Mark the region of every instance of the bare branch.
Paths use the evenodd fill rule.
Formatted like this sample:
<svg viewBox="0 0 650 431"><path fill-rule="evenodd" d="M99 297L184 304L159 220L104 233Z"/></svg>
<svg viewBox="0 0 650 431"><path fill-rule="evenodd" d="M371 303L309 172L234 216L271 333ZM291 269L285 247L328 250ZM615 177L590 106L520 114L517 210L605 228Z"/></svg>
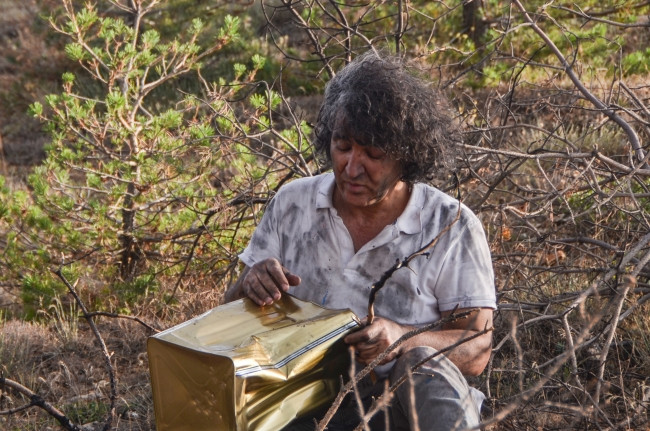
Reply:
<svg viewBox="0 0 650 431"><path fill-rule="evenodd" d="M635 150L638 161L642 163L643 168L648 168L646 156L636 132L632 126L619 116L585 87L575 73L573 69L562 53L552 41L530 16L519 0L513 0L513 2L519 9L522 13L525 19L553 52L560 61L567 75L582 94L598 108L623 129L627 135L631 146Z"/></svg>
<svg viewBox="0 0 650 431"><path fill-rule="evenodd" d="M117 318L135 321L136 322L143 326L148 330L152 332L157 333L161 330L155 328L141 319L137 317L133 316L114 313L106 312L96 311L94 312L89 312L86 316L91 318L97 316L101 316L113 318Z"/></svg>
<svg viewBox="0 0 650 431"><path fill-rule="evenodd" d="M415 258L419 256L424 255L437 244L441 237L448 232L455 223L460 219L461 209L461 203L459 199L458 204L458 210L454 219L437 234L431 241L421 248L400 261L399 260L381 276L379 280L371 286L369 297L367 321L370 325L373 321L375 316L374 309L374 304L377 294L384 286L386 282L392 276L394 272L401 268L408 267L408 264Z"/></svg>
<svg viewBox="0 0 650 431"><path fill-rule="evenodd" d="M64 429L71 431L82 431L80 427L71 422L69 418L62 412L43 399L42 397L19 383L0 375L0 387L8 387L26 397L30 398L30 403L17 409L13 409L5 411L1 411L0 415L9 415L33 406L41 408L58 421Z"/></svg>
<svg viewBox="0 0 650 431"><path fill-rule="evenodd" d="M349 393L354 390L355 385L364 378L387 357L390 353L407 340L419 334L433 330L447 323L466 318L478 309L471 309L458 313L454 313L433 323L411 330L403 335L375 358L371 363L366 366L352 379L340 389L335 399L325 415L318 424L317 431L323 431L334 415L340 406L345 396ZM466 342L486 333L482 331L460 340L453 345L438 351L441 354L451 350ZM488 333L492 328L486 330Z"/></svg>
<svg viewBox="0 0 650 431"><path fill-rule="evenodd" d="M74 288L65 277L62 272L62 267L60 267L53 271L62 281L66 286L79 306L95 337L100 346L104 358L105 364L109 377L111 390L109 398L110 401L109 410L103 429L104 431L108 431L111 427L116 415L115 403L117 394L115 374L111 360L111 356L99 331L85 305Z"/></svg>

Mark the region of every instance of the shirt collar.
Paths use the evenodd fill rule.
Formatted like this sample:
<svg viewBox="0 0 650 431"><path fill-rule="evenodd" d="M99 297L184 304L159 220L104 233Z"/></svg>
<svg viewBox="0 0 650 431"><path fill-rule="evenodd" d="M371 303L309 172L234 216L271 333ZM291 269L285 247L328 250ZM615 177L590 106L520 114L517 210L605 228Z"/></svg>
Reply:
<svg viewBox="0 0 650 431"><path fill-rule="evenodd" d="M316 208L319 209L329 208L333 208L332 197L335 184L334 177L333 173L329 172L321 175L321 181L318 183L316 201Z"/></svg>
<svg viewBox="0 0 650 431"><path fill-rule="evenodd" d="M415 234L422 231L422 227L421 214L424 203L425 192L423 184L417 183L413 185L410 198L403 212L397 219L395 223L396 227L401 231L407 234Z"/></svg>
<svg viewBox="0 0 650 431"><path fill-rule="evenodd" d="M422 227L421 214L424 203L425 192L423 184L415 183L413 187L410 198L404 211L396 220L395 225L399 230L407 234L415 234L422 231ZM322 175L322 178L317 187L316 206L317 209L334 209L332 199L335 182L333 173L330 172Z"/></svg>

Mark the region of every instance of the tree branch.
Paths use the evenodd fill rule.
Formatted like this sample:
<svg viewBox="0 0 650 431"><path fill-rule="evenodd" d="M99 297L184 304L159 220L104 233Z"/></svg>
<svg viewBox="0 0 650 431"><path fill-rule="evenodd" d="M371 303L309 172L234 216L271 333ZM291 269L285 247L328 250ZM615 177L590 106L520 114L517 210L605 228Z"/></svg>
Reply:
<svg viewBox="0 0 650 431"><path fill-rule="evenodd" d="M111 356L99 331L85 305L74 288L65 277L62 272L62 267L60 267L53 272L61 279L68 289L81 309L83 314L100 346L102 354L104 358L106 368L109 375L110 385L111 390L109 398L110 402L108 414L102 431L108 431L111 427L116 414L115 404L117 392L115 374L111 361Z"/></svg>
<svg viewBox="0 0 650 431"><path fill-rule="evenodd" d="M12 414L33 406L41 408L58 421L64 429L71 431L82 431L80 427L71 422L69 418L62 412L43 399L42 397L19 383L0 375L0 387L7 387L29 398L30 398L30 403L17 409L13 409L4 411L0 411L0 415L5 415Z"/></svg>
<svg viewBox="0 0 650 431"><path fill-rule="evenodd" d="M531 17L519 0L513 0L513 2L519 9L522 13L525 19L531 26L536 33L540 36L555 55L560 60L565 72L579 91L593 104L612 120L622 128L628 137L630 144L634 150L638 161L642 163L642 167L647 169L648 165L646 160L646 156L636 132L633 127L613 111L585 87L575 73L573 69L562 53L553 42Z"/></svg>
<svg viewBox="0 0 650 431"><path fill-rule="evenodd" d="M466 318L478 309L471 309L460 313L454 313L442 319L419 328L414 329L404 334L375 358L371 363L366 366L347 383L340 390L332 404L325 415L318 424L317 431L323 431L334 415L340 406L345 396L352 391L356 385L387 357L390 353L407 340L415 336L438 328L447 323ZM464 339L447 348L439 350L440 354L446 352L476 337L472 336Z"/></svg>
<svg viewBox="0 0 650 431"><path fill-rule="evenodd" d="M379 280L371 286L368 304L368 316L367 320L368 324L372 324L375 316L374 309L374 301L375 303L377 293L383 288L386 282L393 274L397 270L404 267L408 267L408 265L412 260L418 256L424 255L435 246L442 236L447 233L456 222L460 219L461 209L461 203L459 198L458 203L458 210L455 218L436 235L431 241L421 248L400 261L399 260L381 276Z"/></svg>

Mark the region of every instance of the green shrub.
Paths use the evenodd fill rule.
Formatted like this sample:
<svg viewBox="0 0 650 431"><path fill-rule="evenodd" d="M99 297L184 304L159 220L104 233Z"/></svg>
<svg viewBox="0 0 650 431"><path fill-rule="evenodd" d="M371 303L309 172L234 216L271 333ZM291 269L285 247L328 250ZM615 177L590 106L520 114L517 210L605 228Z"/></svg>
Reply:
<svg viewBox="0 0 650 431"><path fill-rule="evenodd" d="M235 64L233 76L208 83L204 66L239 38L240 18L224 15L220 29L206 35L202 21L195 18L181 35L157 31L150 17L156 16L156 1L144 1L139 9L120 16L111 16L100 9L108 4L77 6L65 0L62 15L49 19L54 29L71 39L64 52L86 72L81 78L67 72L62 75L63 92L46 97L46 105L33 103L31 113L43 121L52 138L46 150L46 159L29 175L29 192L4 190L0 213L7 229L22 232L7 242L7 266L21 273L24 304L32 308L62 292L62 286L49 272L52 268L75 263L74 276L92 280L109 288L108 294L127 304L159 291L179 277L190 278L209 268L218 273L233 260L242 243L234 238L251 232L251 218L246 215L260 206L245 206L245 200L231 207L227 201L243 192L265 197L289 167L285 160L280 168L269 169L276 156L260 152L256 146L266 145L266 135L277 134L292 152L307 129L301 123L284 125L290 130L274 130L270 115L283 102L279 95L267 87L255 84L255 75L267 63L263 56L256 53L246 65ZM239 174L214 188L214 176L227 167ZM188 79L201 84L194 94L178 90ZM147 22L147 30L132 24Z"/></svg>

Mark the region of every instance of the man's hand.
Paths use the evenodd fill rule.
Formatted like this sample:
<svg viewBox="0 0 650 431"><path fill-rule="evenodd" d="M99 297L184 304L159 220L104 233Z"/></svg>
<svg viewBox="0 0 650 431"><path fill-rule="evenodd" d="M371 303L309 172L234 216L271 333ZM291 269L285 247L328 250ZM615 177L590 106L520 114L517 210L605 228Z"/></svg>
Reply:
<svg viewBox="0 0 650 431"><path fill-rule="evenodd" d="M282 292L287 292L291 286L295 286L301 283L300 277L292 273L284 267L281 264L277 259L271 258L261 261L246 269L234 287L239 292L239 296L244 296L249 298L260 306L269 305L275 301L280 299Z"/></svg>
<svg viewBox="0 0 650 431"><path fill-rule="evenodd" d="M377 356L383 352L392 344L412 328L404 326L385 318L377 317L372 324L367 325L366 320L362 322L363 328L352 333L345 337L344 341L354 347L357 360L363 364L368 364L374 360ZM401 354L401 346L399 346L388 354L381 364L389 362Z"/></svg>
<svg viewBox="0 0 650 431"><path fill-rule="evenodd" d="M440 351L452 345L459 344L445 354L459 369L464 375L479 375L484 369L490 357L492 336L490 332L486 332L479 337L465 342L463 340L479 332L492 327L493 310L487 308L480 308L465 318L451 321L443 324L441 330L424 332L409 338L399 345L383 360L381 364L388 362L407 351L418 346L428 346ZM345 337L344 341L355 348L357 360L361 363L368 364L404 334L416 328L408 325L403 325L385 318L377 317L370 326L366 324L361 329ZM452 315L452 311L442 312L442 318ZM466 308L454 311L460 313L473 309Z"/></svg>

